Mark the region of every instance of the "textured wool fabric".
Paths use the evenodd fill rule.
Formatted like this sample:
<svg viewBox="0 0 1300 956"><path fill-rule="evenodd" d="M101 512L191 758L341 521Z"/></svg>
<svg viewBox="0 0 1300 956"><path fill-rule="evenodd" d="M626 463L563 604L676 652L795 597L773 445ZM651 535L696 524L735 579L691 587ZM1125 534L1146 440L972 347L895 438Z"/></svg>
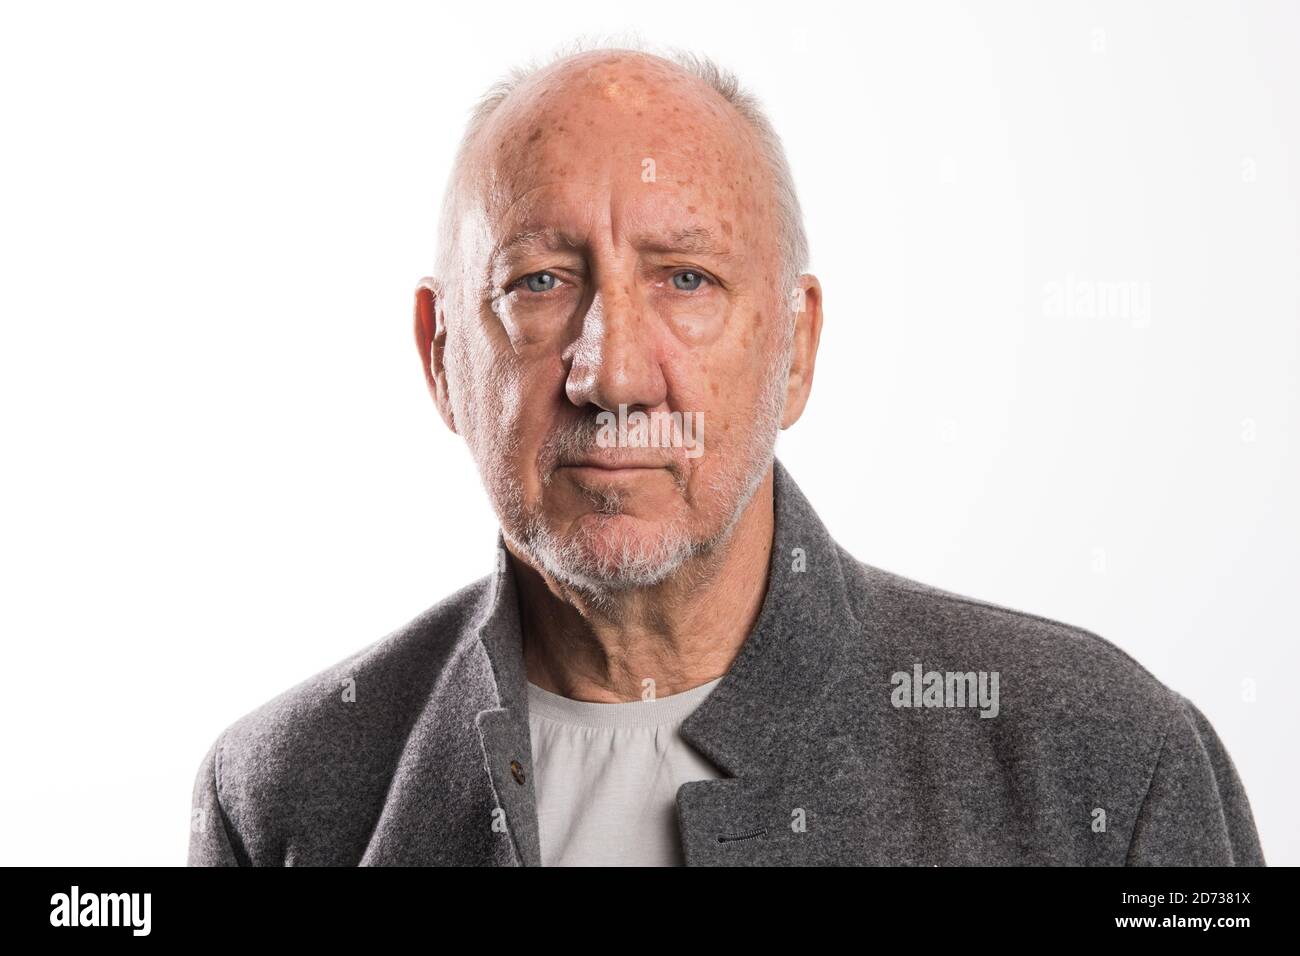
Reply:
<svg viewBox="0 0 1300 956"><path fill-rule="evenodd" d="M665 697L619 703L588 702L566 698L528 683L529 713L541 855L544 866L679 866L683 861L676 809L676 790L687 781L719 778L718 770L681 739L677 727L717 685L719 678Z"/></svg>
<svg viewBox="0 0 1300 956"><path fill-rule="evenodd" d="M677 791L678 820L686 865L1264 865L1247 794L1217 734L1200 711L1110 642L1079 628L945 592L863 564L836 545L780 462L775 463L775 529L767 592L757 623L725 675L678 731L723 777L686 782ZM499 536L497 571L445 598L401 628L285 692L225 728L206 753L195 782L189 865L541 865L516 585ZM963 699L900 686L902 676L920 673L986 675L985 690L997 689L995 708L934 705Z"/></svg>

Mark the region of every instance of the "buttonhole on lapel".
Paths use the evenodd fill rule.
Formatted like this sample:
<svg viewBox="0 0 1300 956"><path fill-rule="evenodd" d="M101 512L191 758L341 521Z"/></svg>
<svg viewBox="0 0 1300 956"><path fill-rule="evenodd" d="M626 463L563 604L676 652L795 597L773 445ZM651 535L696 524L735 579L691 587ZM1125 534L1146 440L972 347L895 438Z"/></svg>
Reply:
<svg viewBox="0 0 1300 956"><path fill-rule="evenodd" d="M512 760L510 766L512 775L518 784L523 785L526 779L523 767L518 760Z"/></svg>
<svg viewBox="0 0 1300 956"><path fill-rule="evenodd" d="M754 839L765 835L767 831L766 826L756 830L734 835L728 835L722 834L718 835L717 840L720 843L734 842Z"/></svg>

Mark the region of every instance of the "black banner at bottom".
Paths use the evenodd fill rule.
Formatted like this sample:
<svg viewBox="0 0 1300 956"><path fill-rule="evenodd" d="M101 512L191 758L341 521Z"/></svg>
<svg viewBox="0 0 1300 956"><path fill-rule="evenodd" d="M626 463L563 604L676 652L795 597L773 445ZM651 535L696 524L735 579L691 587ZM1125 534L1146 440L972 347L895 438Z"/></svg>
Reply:
<svg viewBox="0 0 1300 956"><path fill-rule="evenodd" d="M719 927L727 933L786 928L798 933L832 928L859 934L903 929L924 938L934 931L951 943L961 925L978 931L976 938L1014 939L1021 934L1065 939L1128 936L1186 941L1196 937L1224 944L1282 930L1293 917L1295 869L1003 869L981 868L907 869L739 870L701 875L700 870L559 870L536 882L524 871L395 869L350 872L334 869L195 869L179 868L11 868L6 871L6 926L24 935L73 936L84 942L179 940L268 942L281 939L304 945L383 940L395 931L437 930L459 920L465 929L486 927L510 934L572 933L578 920L587 939L634 942L666 939L677 911L685 929Z"/></svg>

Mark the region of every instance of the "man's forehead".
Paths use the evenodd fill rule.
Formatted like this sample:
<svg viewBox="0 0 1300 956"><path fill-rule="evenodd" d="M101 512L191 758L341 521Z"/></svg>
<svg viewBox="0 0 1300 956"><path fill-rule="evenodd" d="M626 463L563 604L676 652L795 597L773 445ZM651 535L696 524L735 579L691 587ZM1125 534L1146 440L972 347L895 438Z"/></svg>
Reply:
<svg viewBox="0 0 1300 956"><path fill-rule="evenodd" d="M615 151L593 141L590 148L575 149L571 155L561 157L538 155L535 161L488 171L468 200L476 207L497 248L511 243L576 244L592 229L610 223L621 233L648 238L653 234L677 240L679 246L708 239L713 247L744 229L764 209L768 185L754 163L728 162L725 152L717 151L702 160L675 147L656 151L638 149Z"/></svg>
<svg viewBox="0 0 1300 956"><path fill-rule="evenodd" d="M753 180L761 162L748 142L739 141L722 130L705 131L698 129L680 137L673 130L655 129L653 117L642 127L596 122L575 128L562 122L542 121L522 128L532 132L498 139L494 148L483 150L476 165L480 183L491 207L500 213L540 188L568 183L587 193L623 187L685 193L693 190L717 196L736 191Z"/></svg>
<svg viewBox="0 0 1300 956"><path fill-rule="evenodd" d="M762 162L751 129L721 95L695 77L679 75L654 61L597 58L588 66L583 59L554 75L545 73L510 93L481 130L473 163L492 186L493 197L508 202L542 182L571 179L591 181L620 178L671 184L695 181L728 182Z"/></svg>

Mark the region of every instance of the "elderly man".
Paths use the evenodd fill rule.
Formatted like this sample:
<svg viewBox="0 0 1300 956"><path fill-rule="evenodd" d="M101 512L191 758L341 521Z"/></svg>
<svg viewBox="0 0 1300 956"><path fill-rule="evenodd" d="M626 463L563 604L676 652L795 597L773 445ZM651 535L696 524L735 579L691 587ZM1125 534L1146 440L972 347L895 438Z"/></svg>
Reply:
<svg viewBox="0 0 1300 956"><path fill-rule="evenodd" d="M780 142L754 101L706 59L603 48L564 57L494 88L472 116L447 193L436 275L418 284L414 326L429 389L445 424L466 441L501 524L496 572L447 597L405 626L231 724L212 745L197 777L190 864L469 865L680 864L1262 864L1249 803L1230 759L1201 711L1102 638L1074 627L941 591L860 563L836 544L773 451L777 432L799 420L810 392L823 314L819 280L808 274L800 211Z"/></svg>

